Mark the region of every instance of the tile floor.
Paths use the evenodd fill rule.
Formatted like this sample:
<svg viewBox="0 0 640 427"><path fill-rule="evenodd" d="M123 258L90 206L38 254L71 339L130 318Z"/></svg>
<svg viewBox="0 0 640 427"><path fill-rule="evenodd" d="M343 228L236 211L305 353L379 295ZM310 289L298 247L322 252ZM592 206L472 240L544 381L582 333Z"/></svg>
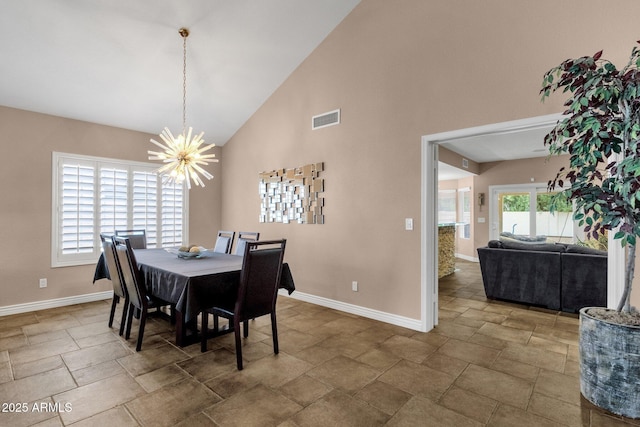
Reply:
<svg viewBox="0 0 640 427"><path fill-rule="evenodd" d="M456 273L440 281L440 323L434 331L424 334L283 297L278 300L280 355L273 356L268 316L254 321L244 346L245 370L236 371L232 335L209 341L209 351L201 354L198 344L181 349L172 345L172 330L164 319L149 320L141 353L134 352L136 333L127 343L107 326L109 300L0 318L0 426L286 426L619 426L640 425L638 420L624 420L601 412L579 397L576 317L504 303L490 302L485 299L477 264L460 261Z"/></svg>

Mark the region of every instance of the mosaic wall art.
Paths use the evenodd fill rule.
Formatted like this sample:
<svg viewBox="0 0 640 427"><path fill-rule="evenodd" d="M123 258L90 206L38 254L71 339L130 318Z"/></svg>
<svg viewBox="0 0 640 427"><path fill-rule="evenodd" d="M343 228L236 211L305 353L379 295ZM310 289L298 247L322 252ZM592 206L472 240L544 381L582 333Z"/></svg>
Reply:
<svg viewBox="0 0 640 427"><path fill-rule="evenodd" d="M294 222L306 224L324 224L323 210L325 198L321 195L324 191L324 179L319 176L324 167L323 163L316 163L290 169L280 169L268 172L259 173L259 192L261 204L259 221L264 223L273 222L289 223Z"/></svg>

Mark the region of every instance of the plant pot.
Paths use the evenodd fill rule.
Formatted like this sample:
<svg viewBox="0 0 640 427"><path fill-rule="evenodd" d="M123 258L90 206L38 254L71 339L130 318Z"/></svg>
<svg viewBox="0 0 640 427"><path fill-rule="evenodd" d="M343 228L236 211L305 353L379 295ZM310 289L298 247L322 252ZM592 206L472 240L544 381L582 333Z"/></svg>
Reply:
<svg viewBox="0 0 640 427"><path fill-rule="evenodd" d="M640 327L617 324L596 318L586 313L592 306L580 309L579 347L580 367L580 386L582 395L593 404L615 414L631 418L640 418L640 346Z"/></svg>

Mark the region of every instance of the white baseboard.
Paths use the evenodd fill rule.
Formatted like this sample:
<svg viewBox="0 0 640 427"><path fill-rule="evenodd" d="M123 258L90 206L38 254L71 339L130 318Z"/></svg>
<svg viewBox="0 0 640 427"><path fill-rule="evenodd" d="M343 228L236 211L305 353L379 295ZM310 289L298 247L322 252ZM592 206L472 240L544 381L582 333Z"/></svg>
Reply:
<svg viewBox="0 0 640 427"><path fill-rule="evenodd" d="M455 253L455 257L458 258L468 261L472 262L476 262L479 263L479 258L475 257L473 257L457 253Z"/></svg>
<svg viewBox="0 0 640 427"><path fill-rule="evenodd" d="M296 291L294 291L290 296L286 290L280 290L280 294L292 298L318 305L376 320L417 331L421 331L421 320L409 318L372 309L330 299Z"/></svg>
<svg viewBox="0 0 640 427"><path fill-rule="evenodd" d="M113 298L113 291L104 291L95 293L74 296L61 298L27 303L0 307L0 317L10 315L47 309L71 305L84 303L109 299Z"/></svg>
<svg viewBox="0 0 640 427"><path fill-rule="evenodd" d="M413 319L347 303L342 302L297 291L289 296L286 290L281 290L279 294L289 297L314 304L357 315L375 320L418 331L421 331L421 323L419 319ZM109 299L113 298L113 291L100 292L69 297L54 299L0 307L0 317L9 315L48 309L66 306Z"/></svg>

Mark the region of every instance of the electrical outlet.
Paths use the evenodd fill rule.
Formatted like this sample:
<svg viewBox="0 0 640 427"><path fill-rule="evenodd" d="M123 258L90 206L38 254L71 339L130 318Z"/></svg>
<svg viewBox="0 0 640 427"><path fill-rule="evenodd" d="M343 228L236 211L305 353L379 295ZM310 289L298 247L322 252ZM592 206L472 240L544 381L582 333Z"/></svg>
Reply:
<svg viewBox="0 0 640 427"><path fill-rule="evenodd" d="M39 279L39 287L42 288L46 288L47 286L47 280L46 278L43 278Z"/></svg>
<svg viewBox="0 0 640 427"><path fill-rule="evenodd" d="M352 291L357 292L358 290L358 282L356 281L352 281Z"/></svg>

